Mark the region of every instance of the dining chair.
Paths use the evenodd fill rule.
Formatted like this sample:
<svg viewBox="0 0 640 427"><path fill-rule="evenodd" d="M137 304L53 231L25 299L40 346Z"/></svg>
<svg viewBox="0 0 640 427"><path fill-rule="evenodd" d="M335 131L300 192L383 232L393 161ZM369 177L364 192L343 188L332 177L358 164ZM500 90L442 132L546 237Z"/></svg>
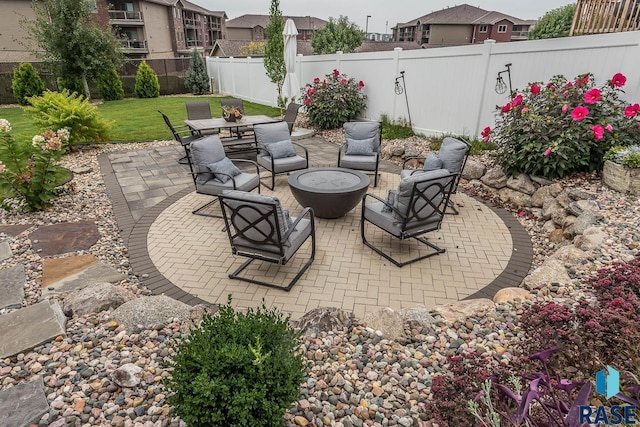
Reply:
<svg viewBox="0 0 640 427"><path fill-rule="evenodd" d="M210 104L208 100L199 100L195 101L186 101L185 103L187 114L187 120L193 120L212 119L212 115L210 107ZM219 133L219 129L208 129L206 130L198 131L197 133L202 136L210 135Z"/></svg>
<svg viewBox="0 0 640 427"><path fill-rule="evenodd" d="M200 135L194 134L187 125L180 125L174 126L171 122L167 115L162 112L163 111L157 110L161 115L167 126L170 130L173 136L175 141L179 142L185 150L185 156L179 159L178 162L181 164L189 164L189 148L191 143L201 137Z"/></svg>

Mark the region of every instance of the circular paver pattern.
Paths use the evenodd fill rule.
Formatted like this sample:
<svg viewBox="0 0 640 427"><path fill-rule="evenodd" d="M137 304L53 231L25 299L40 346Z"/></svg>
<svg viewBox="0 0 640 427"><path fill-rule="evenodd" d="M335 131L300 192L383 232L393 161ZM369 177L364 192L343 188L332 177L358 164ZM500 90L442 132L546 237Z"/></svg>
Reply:
<svg viewBox="0 0 640 427"><path fill-rule="evenodd" d="M158 215L147 233L147 246L150 259L161 274L181 289L206 301L217 304L225 303L229 294L233 297L232 305L237 308L258 307L264 299L267 306L275 306L297 319L313 308L330 306L343 308L362 318L364 314L382 307L397 309L425 306L429 308L463 299L488 285L505 269L513 251L512 239L508 227L488 206L461 193L452 196L460 208L460 215L446 215L441 230L424 235L427 239L446 249L444 253L401 268L396 267L362 244L360 233L360 205L339 219L316 219L317 252L315 261L290 292L266 287L228 278L228 274L236 269L246 258L232 256L227 234L222 219L192 215L192 211L212 198L192 192L179 199ZM288 265L282 266L256 261L246 272L280 284L290 280L311 253L308 239ZM372 227L367 227L367 237L399 257L413 257L425 247L411 240L402 242ZM263 190L263 194L276 195L293 216L302 209L291 194L286 182L286 176L277 177L275 191ZM387 189L397 188L400 176L383 172L378 188L369 187L370 192L385 198ZM213 209L220 212L217 203Z"/></svg>

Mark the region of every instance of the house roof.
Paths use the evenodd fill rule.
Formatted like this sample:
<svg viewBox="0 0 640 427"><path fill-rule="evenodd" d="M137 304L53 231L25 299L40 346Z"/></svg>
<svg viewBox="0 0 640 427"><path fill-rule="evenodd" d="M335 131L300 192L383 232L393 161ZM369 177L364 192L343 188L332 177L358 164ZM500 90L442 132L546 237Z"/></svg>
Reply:
<svg viewBox="0 0 640 427"><path fill-rule="evenodd" d="M259 26L266 28L270 19L270 15L260 15L246 14L236 18L226 21L226 28L252 28ZM320 18L309 16L299 17L301 16L283 16L283 20L289 19L289 18L293 20L298 30L312 30L324 27L328 22Z"/></svg>
<svg viewBox="0 0 640 427"><path fill-rule="evenodd" d="M398 23L396 27L400 28L416 26L418 23L423 24L458 25L462 24L473 25L481 25L485 24L492 25L503 20L508 20L517 25L530 25L533 21L524 20L517 18L495 11L489 11L463 3L462 5L451 7L437 11L431 13L405 23Z"/></svg>
<svg viewBox="0 0 640 427"><path fill-rule="evenodd" d="M207 15L214 15L222 17L227 18L226 12L222 11L212 11L205 8L194 3L190 2L186 0L143 0L145 1L162 5L167 6L174 6L178 3L181 3L183 8L187 10L196 12Z"/></svg>

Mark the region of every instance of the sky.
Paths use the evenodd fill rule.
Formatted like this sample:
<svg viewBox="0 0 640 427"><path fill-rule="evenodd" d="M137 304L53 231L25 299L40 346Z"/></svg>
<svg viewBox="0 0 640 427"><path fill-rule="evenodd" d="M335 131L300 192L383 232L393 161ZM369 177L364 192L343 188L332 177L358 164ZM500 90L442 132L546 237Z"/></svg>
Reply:
<svg viewBox="0 0 640 427"><path fill-rule="evenodd" d="M368 14L368 32L391 33L391 28L397 24L407 22L429 13L449 7L464 4L462 1L456 2L440 0L280 0L280 9L284 15L301 16L313 16L327 20L331 17L338 18L342 15L348 17L350 21L365 29ZM538 19L551 10L575 2L575 0L470 0L466 3L490 11L496 11L522 19ZM272 0L241 0L226 2L218 0L189 0L213 11L225 11L230 19L246 14L268 15Z"/></svg>

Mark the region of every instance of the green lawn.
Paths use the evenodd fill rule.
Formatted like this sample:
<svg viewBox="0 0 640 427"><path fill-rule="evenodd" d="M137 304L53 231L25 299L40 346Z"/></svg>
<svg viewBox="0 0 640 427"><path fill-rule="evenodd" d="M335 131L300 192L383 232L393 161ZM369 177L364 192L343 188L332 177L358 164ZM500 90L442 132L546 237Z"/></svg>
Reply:
<svg viewBox="0 0 640 427"><path fill-rule="evenodd" d="M131 98L119 101L109 101L97 106L102 117L114 123L111 132L110 142L137 142L167 139L172 139L171 134L158 111L159 110L166 114L175 125L181 124L186 117L185 102L189 100L209 99L213 117L221 117L220 97L181 97L171 96L148 99ZM22 108L18 107L0 108L0 117L8 120L12 126L12 134L15 139L29 140L39 132ZM274 117L280 115L280 109L244 101L245 113L249 115L265 115Z"/></svg>

